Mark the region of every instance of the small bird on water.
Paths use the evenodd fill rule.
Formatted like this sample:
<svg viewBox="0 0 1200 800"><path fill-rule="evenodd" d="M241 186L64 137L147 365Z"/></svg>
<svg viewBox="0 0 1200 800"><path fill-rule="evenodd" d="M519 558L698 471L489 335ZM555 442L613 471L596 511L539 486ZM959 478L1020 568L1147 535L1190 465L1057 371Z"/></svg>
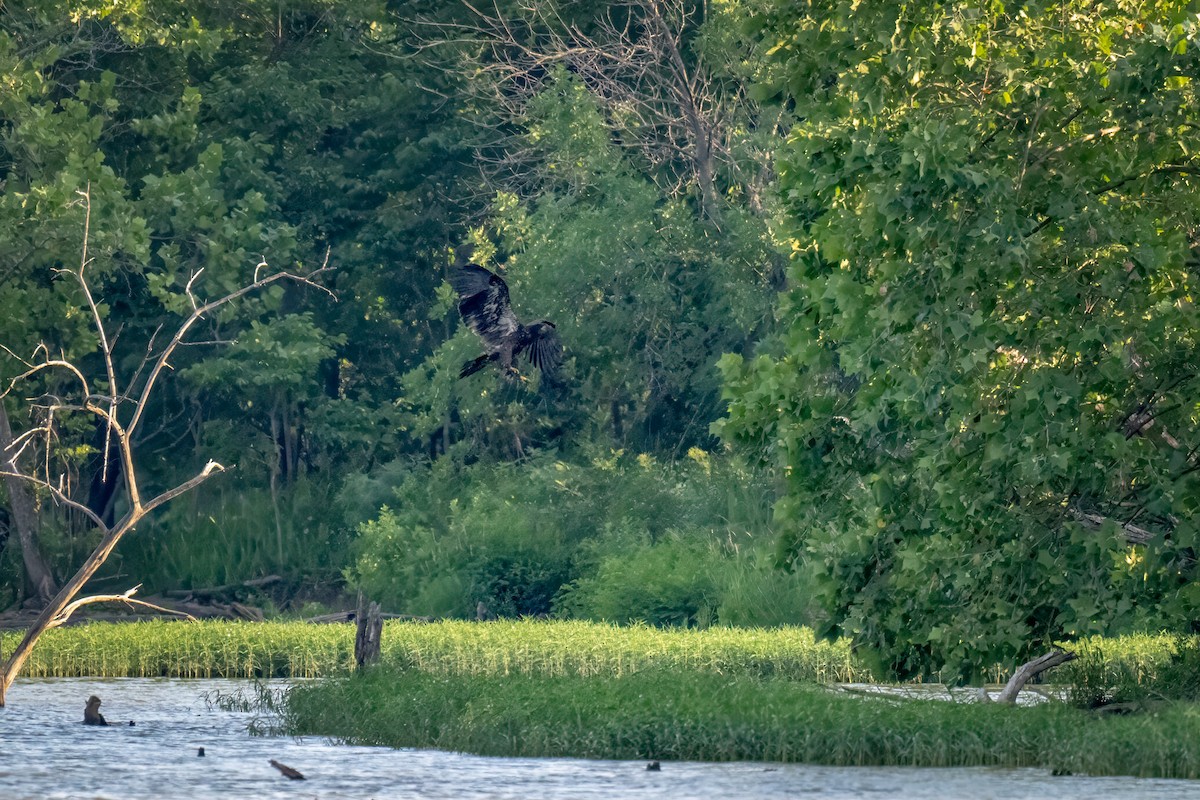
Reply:
<svg viewBox="0 0 1200 800"><path fill-rule="evenodd" d="M281 772L281 774L292 780L304 780L305 778L303 774L296 770L273 759L269 759L269 763L274 767Z"/></svg>
<svg viewBox="0 0 1200 800"><path fill-rule="evenodd" d="M107 726L108 724L104 717L99 711L101 701L98 696L92 695L88 700L85 707L83 724L88 725Z"/></svg>

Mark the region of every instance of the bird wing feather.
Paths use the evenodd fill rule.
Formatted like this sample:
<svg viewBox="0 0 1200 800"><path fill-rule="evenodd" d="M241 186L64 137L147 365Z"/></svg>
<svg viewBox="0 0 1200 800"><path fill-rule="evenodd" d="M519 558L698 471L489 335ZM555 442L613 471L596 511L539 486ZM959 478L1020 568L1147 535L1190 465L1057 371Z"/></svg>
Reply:
<svg viewBox="0 0 1200 800"><path fill-rule="evenodd" d="M521 325L512 310L507 285L499 276L476 264L466 264L451 277L451 283L459 297L458 309L468 326L482 339L489 350L495 352L509 343Z"/></svg>
<svg viewBox="0 0 1200 800"><path fill-rule="evenodd" d="M554 325L543 322L530 326L533 337L527 352L528 359L533 365L544 372L554 371L562 361L563 347Z"/></svg>

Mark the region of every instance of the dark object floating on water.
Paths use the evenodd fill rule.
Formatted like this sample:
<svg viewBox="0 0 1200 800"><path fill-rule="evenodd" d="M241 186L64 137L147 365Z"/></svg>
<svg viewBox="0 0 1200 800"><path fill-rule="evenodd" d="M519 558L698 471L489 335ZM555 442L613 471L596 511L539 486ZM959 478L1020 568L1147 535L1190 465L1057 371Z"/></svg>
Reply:
<svg viewBox="0 0 1200 800"><path fill-rule="evenodd" d="M197 756L200 757L205 757L205 748L202 746L198 748Z"/></svg>
<svg viewBox="0 0 1200 800"><path fill-rule="evenodd" d="M85 708L83 724L87 725L106 726L109 725L99 710L102 701L98 696L93 695L89 697Z"/></svg>
<svg viewBox="0 0 1200 800"><path fill-rule="evenodd" d="M659 761L652 761L647 764L646 769L648 771L661 771L661 765Z"/></svg>
<svg viewBox="0 0 1200 800"><path fill-rule="evenodd" d="M128 724L131 727L136 725L135 721L130 720Z"/></svg>
<svg viewBox="0 0 1200 800"><path fill-rule="evenodd" d="M304 776L298 771L273 759L269 759L269 763L278 770L286 777L293 780L305 780Z"/></svg>

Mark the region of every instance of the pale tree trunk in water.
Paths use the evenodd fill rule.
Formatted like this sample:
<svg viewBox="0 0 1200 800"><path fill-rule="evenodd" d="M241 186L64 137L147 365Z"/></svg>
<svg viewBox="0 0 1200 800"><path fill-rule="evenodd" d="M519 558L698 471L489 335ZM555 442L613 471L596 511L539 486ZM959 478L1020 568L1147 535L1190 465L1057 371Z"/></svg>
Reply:
<svg viewBox="0 0 1200 800"><path fill-rule="evenodd" d="M9 500L12 521L22 553L26 580L40 604L44 605L50 601L57 589L52 573L42 557L38 544L39 519L33 499L30 484L18 478L5 477L5 487ZM4 403L0 402L0 462L8 464L13 456L7 450L14 440Z"/></svg>

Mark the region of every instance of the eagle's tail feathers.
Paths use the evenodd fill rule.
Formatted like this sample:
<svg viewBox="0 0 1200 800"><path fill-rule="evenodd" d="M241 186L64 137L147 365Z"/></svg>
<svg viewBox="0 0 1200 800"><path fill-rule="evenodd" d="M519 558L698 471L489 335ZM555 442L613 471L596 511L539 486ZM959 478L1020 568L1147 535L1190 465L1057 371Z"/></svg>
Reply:
<svg viewBox="0 0 1200 800"><path fill-rule="evenodd" d="M459 374L459 379L464 378L478 371L484 367L490 358L490 354L483 354L472 360L465 362L462 367Z"/></svg>

